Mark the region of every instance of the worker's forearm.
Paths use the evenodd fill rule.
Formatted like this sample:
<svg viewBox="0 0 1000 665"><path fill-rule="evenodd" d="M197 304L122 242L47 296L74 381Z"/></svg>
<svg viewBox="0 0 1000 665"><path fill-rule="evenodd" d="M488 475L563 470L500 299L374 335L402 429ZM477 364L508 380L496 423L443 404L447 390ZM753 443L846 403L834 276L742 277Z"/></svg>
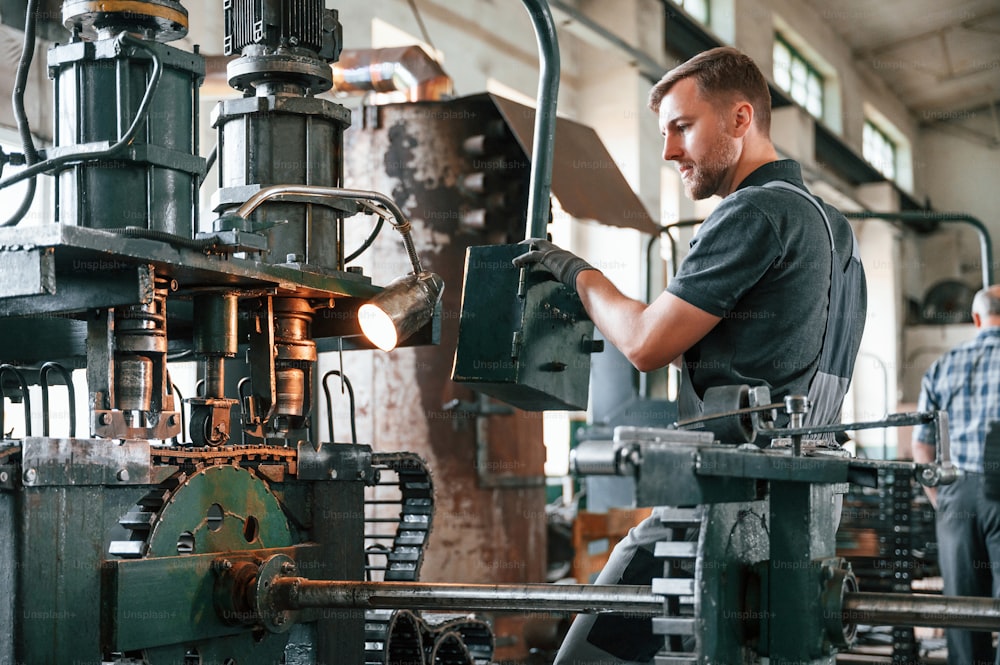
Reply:
<svg viewBox="0 0 1000 665"><path fill-rule="evenodd" d="M647 307L645 304L625 296L599 271L583 271L577 278L577 290L588 315L607 340L634 363L634 357L647 334L641 329L643 313Z"/></svg>

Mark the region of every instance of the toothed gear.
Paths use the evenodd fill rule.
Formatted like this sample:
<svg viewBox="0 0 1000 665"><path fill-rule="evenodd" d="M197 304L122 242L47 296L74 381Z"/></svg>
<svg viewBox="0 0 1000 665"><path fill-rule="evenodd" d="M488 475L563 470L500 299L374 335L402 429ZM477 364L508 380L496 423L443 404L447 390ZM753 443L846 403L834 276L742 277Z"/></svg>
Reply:
<svg viewBox="0 0 1000 665"><path fill-rule="evenodd" d="M277 456L266 451L254 451L250 459L233 458L231 451L225 459L230 463L210 463L222 459L214 455L199 455L198 450L159 450L155 456L181 462L185 466L152 489L119 522L129 535L128 540L117 540L110 543L109 552L112 556L130 559L251 550L293 546L296 541L280 504L265 482L250 469L240 466L240 462L252 463ZM186 662L193 652L203 662L280 662L287 642L287 636L249 633L190 644L146 649L142 651L143 662L149 665Z"/></svg>

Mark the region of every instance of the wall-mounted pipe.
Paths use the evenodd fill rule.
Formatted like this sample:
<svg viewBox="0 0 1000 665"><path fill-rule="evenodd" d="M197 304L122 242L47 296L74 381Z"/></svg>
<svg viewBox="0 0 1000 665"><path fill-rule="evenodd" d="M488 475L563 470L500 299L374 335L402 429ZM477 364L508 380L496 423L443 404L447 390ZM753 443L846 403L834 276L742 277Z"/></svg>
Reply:
<svg viewBox="0 0 1000 665"><path fill-rule="evenodd" d="M971 225L976 231L979 237L981 254L983 287L993 284L992 245L988 230L982 222L973 216L959 213L945 213L926 211L909 211L892 213L882 212L864 211L844 212L845 217L852 219L879 219L889 221L898 221L906 223L933 223L944 222L965 223Z"/></svg>
<svg viewBox="0 0 1000 665"><path fill-rule="evenodd" d="M926 211L909 211L892 213L863 210L843 212L845 218L858 220L875 219L890 221L897 221L907 224L921 224L943 222L966 223L975 229L979 238L983 286L993 284L992 244L988 230L982 222L973 216L959 213L946 213ZM668 234L669 229L694 226L703 222L705 219L691 219L680 221L661 227L661 235ZM676 248L671 241L671 250L672 262L676 266ZM647 270L647 281L651 277Z"/></svg>

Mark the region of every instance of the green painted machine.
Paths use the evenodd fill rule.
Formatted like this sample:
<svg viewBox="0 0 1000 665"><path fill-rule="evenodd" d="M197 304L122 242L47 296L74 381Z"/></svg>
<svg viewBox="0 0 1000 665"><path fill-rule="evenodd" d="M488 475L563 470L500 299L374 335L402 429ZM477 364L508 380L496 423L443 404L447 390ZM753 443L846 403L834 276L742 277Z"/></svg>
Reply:
<svg viewBox="0 0 1000 665"><path fill-rule="evenodd" d="M657 506L660 519L686 537L656 546L665 572L649 586L423 584L417 581L434 515L434 488L428 467L415 453L375 451L363 443L324 441L315 426L318 348L372 348L363 333L362 306L376 307L410 337L390 336L402 344L434 344L439 332L441 279L422 269L401 207L383 193L343 188L343 136L350 114L315 94L331 87L329 64L340 52L341 25L322 0L223 2L229 82L244 96L215 110L221 180L212 224L199 223L198 191L207 169L197 147L198 87L205 69L201 57L166 45L187 31L187 12L176 0L65 0L61 15L71 39L48 54L57 108L56 146L37 151L22 113L23 155L0 155L0 164L23 162L24 169L0 178L0 188L28 183L45 174L57 178L57 218L23 225L24 204L0 227L0 392L26 414L20 423L0 421L0 589L0 663L132 665L489 664L494 652L489 624L467 616L434 619L424 611L497 611L620 613L649 617L667 642L656 663L828 663L851 642L857 612L869 619L997 629L1000 606L977 599L936 599L873 597L855 592L849 567L833 555L836 498L848 482L870 482L873 466L809 444L793 415L791 428L768 433L790 443L761 449L703 431L629 429L579 452L578 471L635 476L639 504ZM473 343L456 357L456 376L515 405L539 409L585 406L593 328L573 296L544 276L509 265L517 246L503 245L470 253L462 327ZM411 273L383 288L347 264L360 252L345 246L344 220L360 213L375 215L400 232ZM525 0L551 65L559 62L551 16L542 0ZM740 432L767 427L768 398L757 394L752 405L734 404ZM171 362L196 360L201 388L185 399L171 378ZM543 236L549 190L533 176L530 236ZM77 428L72 369L85 370L88 419ZM51 435L57 402L49 394L64 385L68 393L68 433ZM899 466L930 484L947 481L947 464ZM554 89L547 66L542 84L553 108L538 115L538 137L554 119ZM537 140L532 169L545 173L552 144ZM474 302L473 295L497 274L501 298ZM41 387L41 410L31 408L35 385ZM29 37L38 0L28 0Z"/></svg>
<svg viewBox="0 0 1000 665"><path fill-rule="evenodd" d="M61 18L71 37L47 54L55 95L55 146L39 152L25 139L24 168L0 180L1 187L30 182L44 174L56 178L57 216L45 223L21 224L22 209L0 228L0 393L25 407L23 423L0 425L0 584L8 591L0 605L0 663L249 663L382 662L409 637L405 626L424 626L431 652L437 634L414 615L392 636L395 616L348 612L262 612L247 606L251 569L280 555L282 572L294 569L314 579L363 581L378 567L384 580L416 580L434 512L430 473L417 455L373 452L369 445L323 442L313 424L317 339L371 348L361 333L357 309L386 291L347 265L343 220L358 213L372 214L400 230L414 273L423 275L402 211L383 194L343 189L343 134L351 115L342 106L314 96L331 86L330 66L342 48L338 15L320 0L225 3L226 52L233 56L228 77L244 98L220 104L215 116L221 181L214 224L199 224L199 190L208 166L198 152L198 88L205 73L202 56L167 45L187 33L187 11L177 1L120 2L64 1ZM171 377L171 359L198 361L199 393L183 398ZM68 391L69 432L50 437L57 399L48 400L57 376ZM490 658L492 639L477 622L452 630L461 646L467 633L479 661ZM89 419L77 431L72 369L85 368ZM435 343L434 299L419 316L409 343ZM43 387L42 418L31 406L31 385ZM389 508L372 536L371 514ZM38 8L33 0L27 9L29 34Z"/></svg>

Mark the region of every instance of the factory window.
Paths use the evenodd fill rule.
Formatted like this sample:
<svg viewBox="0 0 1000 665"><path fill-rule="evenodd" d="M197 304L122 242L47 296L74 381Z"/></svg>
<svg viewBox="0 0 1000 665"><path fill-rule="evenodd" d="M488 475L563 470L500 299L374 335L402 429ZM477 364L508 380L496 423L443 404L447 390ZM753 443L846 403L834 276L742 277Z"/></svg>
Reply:
<svg viewBox="0 0 1000 665"><path fill-rule="evenodd" d="M888 179L896 180L897 148L896 143L888 137L886 133L870 120L866 120L863 130L863 157Z"/></svg>
<svg viewBox="0 0 1000 665"><path fill-rule="evenodd" d="M698 21L705 26L709 25L710 11L709 0L673 0L673 3L683 8L690 16Z"/></svg>
<svg viewBox="0 0 1000 665"><path fill-rule="evenodd" d="M773 76L775 84L788 93L800 105L816 118L823 119L824 99L824 78L813 63L808 60L797 50L788 41L781 33L776 33L773 54Z"/></svg>

